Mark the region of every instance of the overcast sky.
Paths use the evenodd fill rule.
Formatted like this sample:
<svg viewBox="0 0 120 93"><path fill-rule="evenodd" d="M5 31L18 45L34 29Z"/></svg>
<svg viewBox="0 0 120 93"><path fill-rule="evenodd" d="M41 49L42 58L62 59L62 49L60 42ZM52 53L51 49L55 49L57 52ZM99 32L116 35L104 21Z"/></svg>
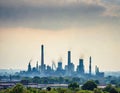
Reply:
<svg viewBox="0 0 120 93"><path fill-rule="evenodd" d="M40 48L41 44L45 44L45 64L51 65L54 60L57 66L58 61L62 60L64 66L67 62L67 51L71 49L72 55L72 61L75 65L78 65L79 58L84 58L84 63L86 72L88 70L89 60L89 56L92 56L92 67L94 72L95 64L99 66L101 71L120 71L120 0L0 0L0 68L27 69L27 65L30 59L32 59L31 66L35 66L37 60L40 65Z"/></svg>

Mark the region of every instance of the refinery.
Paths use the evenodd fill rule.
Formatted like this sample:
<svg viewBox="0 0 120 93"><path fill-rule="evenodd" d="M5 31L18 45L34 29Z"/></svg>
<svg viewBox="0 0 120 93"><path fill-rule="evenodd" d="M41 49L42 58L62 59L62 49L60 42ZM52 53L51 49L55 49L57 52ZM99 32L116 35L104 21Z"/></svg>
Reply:
<svg viewBox="0 0 120 93"><path fill-rule="evenodd" d="M56 65L53 61L52 64L52 66L46 65L44 62L44 45L41 45L41 65L38 64L38 62L36 62L36 67L32 67L31 64L31 59L29 63L28 62L28 67L27 71L21 71L18 73L16 74L23 76L27 76L32 77L36 76L43 77L55 76L57 77L62 76L62 77L66 76L75 77L104 77L104 72L100 72L99 69L100 68L96 66L95 69L95 74L92 74L92 58L90 55L89 60L89 72L87 73L85 73L84 63L84 59L82 58L79 59L79 64L78 64L76 69L75 70L75 65L72 63L71 58L71 51L67 51L68 53L67 62L68 60L67 65L66 64L63 70L62 61L59 61L57 65L58 65L57 67Z"/></svg>

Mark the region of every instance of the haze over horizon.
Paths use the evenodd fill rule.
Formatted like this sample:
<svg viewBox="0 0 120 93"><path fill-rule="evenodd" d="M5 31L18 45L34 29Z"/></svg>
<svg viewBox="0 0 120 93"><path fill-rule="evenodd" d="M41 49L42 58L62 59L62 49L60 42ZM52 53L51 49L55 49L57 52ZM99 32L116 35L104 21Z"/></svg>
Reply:
<svg viewBox="0 0 120 93"><path fill-rule="evenodd" d="M35 66L37 60L40 64L41 52L40 48L42 43L45 48L45 64L50 65L51 67L53 59L57 65L58 61L62 60L64 66L67 62L67 51L71 49L71 57L72 61L76 66L79 62L79 58L84 58L85 71L88 71L89 61L89 57L92 56L92 70L94 71L96 64L100 69L100 71L120 71L120 14L120 0L59 0L61 1L53 0L18 0L0 0L0 69L8 68L17 69L26 69L30 59L32 59L31 66Z"/></svg>

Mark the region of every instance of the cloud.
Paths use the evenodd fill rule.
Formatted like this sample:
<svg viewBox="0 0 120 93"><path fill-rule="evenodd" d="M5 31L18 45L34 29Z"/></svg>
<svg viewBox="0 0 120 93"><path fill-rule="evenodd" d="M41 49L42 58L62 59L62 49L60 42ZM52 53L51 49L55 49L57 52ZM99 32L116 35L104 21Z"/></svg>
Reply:
<svg viewBox="0 0 120 93"><path fill-rule="evenodd" d="M102 5L106 8L106 11L102 14L105 16L118 17L120 17L120 0L114 0L114 3L113 0L105 0Z"/></svg>
<svg viewBox="0 0 120 93"><path fill-rule="evenodd" d="M97 5L105 8L105 10L102 15L107 16L116 17L120 17L120 0L79 0L79 1L89 4L96 4Z"/></svg>
<svg viewBox="0 0 120 93"><path fill-rule="evenodd" d="M97 21L98 23L102 20L104 20L104 16L108 16L112 15L120 16L115 12L119 11L119 7L118 8L115 2L114 7L110 8L111 2L109 5L108 2L104 2L101 0L59 0L61 1L53 0L18 0L0 0L0 26L16 26L41 28L50 29L60 29L68 27L75 27L86 26L90 26L96 24ZM117 8L118 10L114 10Z"/></svg>
<svg viewBox="0 0 120 93"><path fill-rule="evenodd" d="M0 9L2 12L0 14L1 20L6 21L8 23L8 27L10 25L17 25L37 27L44 28L63 28L67 26L70 26L71 22L74 22L71 24L75 25L79 24L79 20L80 22L82 18L85 17L85 20L89 19L89 17L96 17L94 16L100 14L98 13L104 10L102 7L94 5L87 5L87 8L85 3L80 4L74 3L66 5L60 6L62 5L58 6L54 5L55 6L45 6L47 5L39 6L30 6L25 3L23 6L21 2L18 7L16 5L18 2L13 6L5 7L4 6L0 8ZM20 5L21 3L21 7Z"/></svg>

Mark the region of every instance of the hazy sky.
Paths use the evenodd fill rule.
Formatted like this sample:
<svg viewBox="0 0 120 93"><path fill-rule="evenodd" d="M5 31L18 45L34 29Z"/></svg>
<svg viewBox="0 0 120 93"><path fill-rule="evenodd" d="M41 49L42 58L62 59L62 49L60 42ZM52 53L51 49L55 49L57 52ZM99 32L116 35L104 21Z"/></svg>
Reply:
<svg viewBox="0 0 120 93"><path fill-rule="evenodd" d="M6 68L21 69L27 69L27 65L30 59L32 59L31 66L35 66L37 60L40 65L40 51L41 53L40 47L43 43L45 47L45 64L52 65L52 61L55 61L56 65L59 60L62 60L64 66L67 62L67 51L71 49L72 57L72 61L76 66L79 62L79 58L84 58L84 63L86 72L88 70L89 62L89 56L92 56L92 68L93 72L96 64L99 66L101 71L120 71L120 0L0 0L0 69Z"/></svg>

